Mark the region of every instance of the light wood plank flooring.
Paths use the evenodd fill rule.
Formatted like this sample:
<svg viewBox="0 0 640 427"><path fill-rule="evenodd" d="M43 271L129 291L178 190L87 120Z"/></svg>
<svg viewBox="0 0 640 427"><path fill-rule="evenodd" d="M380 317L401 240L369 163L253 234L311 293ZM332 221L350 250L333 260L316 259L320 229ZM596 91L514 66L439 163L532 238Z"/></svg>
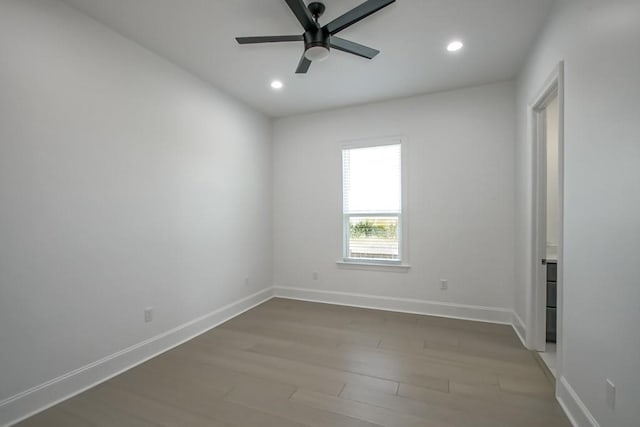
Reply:
<svg viewBox="0 0 640 427"><path fill-rule="evenodd" d="M507 326L279 299L273 299L212 330L123 374L23 422L19 426L165 426L309 427L383 426L398 427L571 426L554 398L552 386L530 352L523 348L512 329Z"/></svg>

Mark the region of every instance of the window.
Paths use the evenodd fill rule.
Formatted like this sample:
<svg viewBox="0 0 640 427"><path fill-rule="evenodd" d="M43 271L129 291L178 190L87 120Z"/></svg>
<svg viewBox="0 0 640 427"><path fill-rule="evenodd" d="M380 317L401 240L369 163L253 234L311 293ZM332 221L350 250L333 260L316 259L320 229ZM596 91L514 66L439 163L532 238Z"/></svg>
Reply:
<svg viewBox="0 0 640 427"><path fill-rule="evenodd" d="M399 264L402 260L402 164L401 141L397 139L376 145L344 147L342 152L343 168L343 205L344 261L386 264Z"/></svg>

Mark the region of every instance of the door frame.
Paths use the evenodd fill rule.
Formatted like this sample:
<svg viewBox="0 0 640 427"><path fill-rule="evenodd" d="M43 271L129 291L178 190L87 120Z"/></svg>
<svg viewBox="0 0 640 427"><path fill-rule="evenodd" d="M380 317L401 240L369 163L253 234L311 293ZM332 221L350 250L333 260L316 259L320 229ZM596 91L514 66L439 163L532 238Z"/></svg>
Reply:
<svg viewBox="0 0 640 427"><path fill-rule="evenodd" d="M561 372L562 362L563 322L564 218L564 63L560 61L545 81L537 95L529 105L531 145L533 150L532 181L532 204L531 273L528 314L527 343L529 348L538 351L544 351L546 346L546 266L542 265L541 260L546 257L546 156L546 119L544 115L546 108L552 99L557 96L558 104L558 187L559 196L558 205L559 215L558 234L557 315L557 373Z"/></svg>

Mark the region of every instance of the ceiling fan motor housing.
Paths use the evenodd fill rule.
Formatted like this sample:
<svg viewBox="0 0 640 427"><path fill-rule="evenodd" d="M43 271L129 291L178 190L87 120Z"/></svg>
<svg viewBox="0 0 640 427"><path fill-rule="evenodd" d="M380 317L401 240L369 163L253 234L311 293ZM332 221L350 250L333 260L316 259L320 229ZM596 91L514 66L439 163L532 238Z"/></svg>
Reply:
<svg viewBox="0 0 640 427"><path fill-rule="evenodd" d="M329 38L330 40L330 33L324 28L320 28L318 24L318 29L306 31L303 36L305 44L305 51L315 47L323 48L329 51L330 47ZM314 1L314 2L309 3L308 8L312 15L316 23L317 23L320 16L322 16L325 11L325 5L321 2Z"/></svg>
<svg viewBox="0 0 640 427"><path fill-rule="evenodd" d="M304 35L305 47L304 56L307 60L320 62L325 60L328 58L330 51L330 36L329 32L321 28L320 29L305 32Z"/></svg>
<svg viewBox="0 0 640 427"><path fill-rule="evenodd" d="M329 43L330 35L326 29L322 28L318 28L317 31L308 31L303 34L305 46L305 50L309 50L307 49L318 46L326 48L328 51L329 47Z"/></svg>

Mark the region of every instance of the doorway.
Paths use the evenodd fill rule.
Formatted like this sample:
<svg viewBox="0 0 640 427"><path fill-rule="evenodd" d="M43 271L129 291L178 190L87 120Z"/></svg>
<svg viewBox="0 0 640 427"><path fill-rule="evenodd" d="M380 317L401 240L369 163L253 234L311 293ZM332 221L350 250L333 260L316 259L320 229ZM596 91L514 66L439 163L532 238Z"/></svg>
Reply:
<svg viewBox="0 0 640 427"><path fill-rule="evenodd" d="M533 258L532 297L531 310L532 323L530 344L539 354L553 375L556 377L561 368L562 328L562 283L563 259L562 255L563 205L563 166L564 162L563 137L564 104L563 93L563 65L561 62L548 79L532 106L533 142L535 166L533 170L534 174L533 227L532 250Z"/></svg>

